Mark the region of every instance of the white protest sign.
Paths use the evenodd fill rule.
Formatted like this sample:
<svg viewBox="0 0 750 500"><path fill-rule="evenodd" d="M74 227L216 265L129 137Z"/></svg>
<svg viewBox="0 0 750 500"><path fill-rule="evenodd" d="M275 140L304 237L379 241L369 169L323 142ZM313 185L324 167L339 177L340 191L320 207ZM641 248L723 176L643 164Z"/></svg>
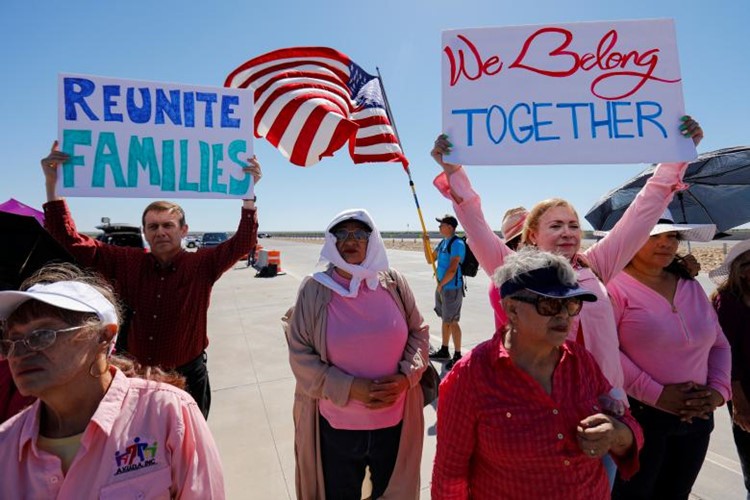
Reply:
<svg viewBox="0 0 750 500"><path fill-rule="evenodd" d="M71 160L63 165L58 187L61 195L72 196L163 198L244 198L252 192L252 177L241 170L252 153L253 113L252 93L247 90L128 80L94 76L62 74L58 78L58 137L60 149L71 156Z"/></svg>
<svg viewBox="0 0 750 500"><path fill-rule="evenodd" d="M444 31L442 37L442 86L443 128L454 148L445 160L465 164L491 164L631 163L640 162L687 161L697 157L693 142L679 134L680 117L685 114L674 26L672 20L646 20L467 29Z"/></svg>

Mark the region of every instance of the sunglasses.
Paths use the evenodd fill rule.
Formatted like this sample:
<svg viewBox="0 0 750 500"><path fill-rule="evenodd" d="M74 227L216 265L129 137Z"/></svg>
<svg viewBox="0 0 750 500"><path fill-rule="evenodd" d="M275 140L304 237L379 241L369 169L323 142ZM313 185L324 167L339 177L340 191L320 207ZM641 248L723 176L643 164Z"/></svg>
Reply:
<svg viewBox="0 0 750 500"><path fill-rule="evenodd" d="M338 242L342 242L350 238L350 237L357 241L367 241L369 238L371 233L363 229L357 229L352 231L344 229L339 229L332 233Z"/></svg>
<svg viewBox="0 0 750 500"><path fill-rule="evenodd" d="M55 343L58 334L70 332L84 328L86 325L72 327L63 329L39 329L33 331L21 339L15 340L8 340L6 339L0 340L0 359L7 359L11 357L15 351L16 344L21 343L27 350L36 352L47 349Z"/></svg>
<svg viewBox="0 0 750 500"><path fill-rule="evenodd" d="M575 297L561 299L557 299L540 296L531 297L521 296L513 296L512 299L522 302L535 305L537 313L542 316L557 316L564 308L569 316L575 316L579 314L583 305L582 299Z"/></svg>

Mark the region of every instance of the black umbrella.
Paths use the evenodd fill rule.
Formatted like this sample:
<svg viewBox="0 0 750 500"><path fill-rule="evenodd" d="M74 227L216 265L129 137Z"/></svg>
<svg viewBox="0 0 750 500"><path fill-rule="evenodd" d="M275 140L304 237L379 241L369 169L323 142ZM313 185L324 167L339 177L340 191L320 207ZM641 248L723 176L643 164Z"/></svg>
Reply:
<svg viewBox="0 0 750 500"><path fill-rule="evenodd" d="M676 223L703 224L715 224L718 231L725 231L750 221L750 145L719 150L703 154L688 165L683 180L690 187L686 190L676 193L669 207ZM650 167L626 183L603 196L589 211L585 217L596 230L610 230L615 224L653 173L655 165Z"/></svg>
<svg viewBox="0 0 750 500"><path fill-rule="evenodd" d="M50 234L43 228L35 218L6 212L0 211L0 232L6 240L0 245L0 289L16 289L20 286L21 282L47 263L55 261L66 262L75 262L71 255L52 238Z"/></svg>

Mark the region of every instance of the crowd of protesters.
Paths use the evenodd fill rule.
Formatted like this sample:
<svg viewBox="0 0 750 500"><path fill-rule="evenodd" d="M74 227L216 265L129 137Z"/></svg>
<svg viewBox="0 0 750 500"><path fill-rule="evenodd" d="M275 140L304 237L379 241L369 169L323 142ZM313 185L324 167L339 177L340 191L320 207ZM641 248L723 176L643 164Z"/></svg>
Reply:
<svg viewBox="0 0 750 500"><path fill-rule="evenodd" d="M706 455L716 409L727 403L747 488L750 493L750 378L750 343L744 340L750 308L750 243L739 243L710 275L719 287L710 300L676 252L681 239L707 241L714 236L715 226L675 224L666 208L682 184L686 163L661 163L617 224L598 242L582 252L580 218L568 201L556 198L508 210L502 220L502 239L493 232L464 168L442 159L452 148L449 136L439 135L430 154L442 170L433 183L452 204L456 215L437 218L443 241L427 256L437 261L435 310L442 324L442 345L430 351L428 330L406 278L391 267L375 221L365 209L346 209L328 224L320 257L325 268L306 277L283 321L295 386L293 414L297 496L301 499L359 499L368 470L372 499L419 499L425 393L431 360L448 361L438 400L437 446L430 491L433 499L558 498L688 498ZM151 202L141 220L151 253L106 245L78 232L66 204L56 191L59 166L70 159L55 146L42 162L48 201L45 205L45 227L87 270L71 265L46 265L16 291L0 291L0 418L0 451L4 493L14 498L157 498L225 498L221 460L206 422L212 398L207 369L207 313L213 283L257 243L256 198L243 200L237 233L225 243L192 254L181 249L181 240L189 231L183 209L172 202ZM496 329L489 339L462 355L460 319L464 287L461 265L468 252L465 241L455 235L460 223L480 267L492 280L488 293ZM704 132L693 118L683 117L678 125L685 139L699 143ZM122 302L131 313L126 342L116 342L123 321ZM260 181L260 163L251 157L244 171Z"/></svg>

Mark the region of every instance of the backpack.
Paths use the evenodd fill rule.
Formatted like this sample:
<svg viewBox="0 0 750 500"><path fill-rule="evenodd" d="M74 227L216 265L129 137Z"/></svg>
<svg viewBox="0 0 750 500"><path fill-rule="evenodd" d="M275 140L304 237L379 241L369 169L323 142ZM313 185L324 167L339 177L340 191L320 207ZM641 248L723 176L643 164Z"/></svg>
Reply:
<svg viewBox="0 0 750 500"><path fill-rule="evenodd" d="M466 242L466 237L460 237L454 235L448 243L446 250L449 254L453 243L456 239L460 239L464 242L466 251L463 261L460 265L461 272L463 276L476 277L479 267L479 263L468 244Z"/></svg>

